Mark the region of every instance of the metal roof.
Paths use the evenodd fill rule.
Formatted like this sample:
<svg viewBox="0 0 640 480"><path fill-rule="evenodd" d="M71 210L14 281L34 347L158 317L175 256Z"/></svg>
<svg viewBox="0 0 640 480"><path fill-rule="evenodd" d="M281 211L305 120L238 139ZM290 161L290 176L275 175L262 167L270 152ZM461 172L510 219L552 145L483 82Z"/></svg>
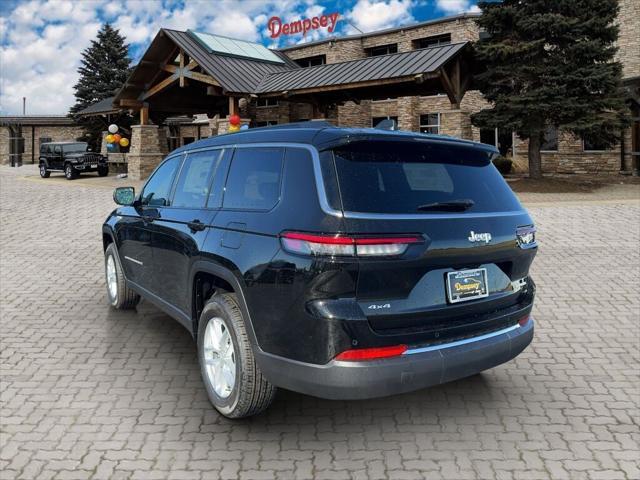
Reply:
<svg viewBox="0 0 640 480"><path fill-rule="evenodd" d="M115 96L106 98L88 106L88 107L77 112L76 115L85 116L105 114L118 112L118 108L113 105L115 100Z"/></svg>
<svg viewBox="0 0 640 480"><path fill-rule="evenodd" d="M211 53L199 42L187 32L163 29L167 36L194 59L207 73L217 80L228 93L252 93L265 76L272 73L300 67L282 53L273 50L271 51L284 61L282 64L232 56L216 53Z"/></svg>
<svg viewBox="0 0 640 480"><path fill-rule="evenodd" d="M324 87L413 76L420 74L434 73L451 59L469 43L464 42L398 53L384 55L337 63L273 73L269 74L256 88L255 93L280 92Z"/></svg>
<svg viewBox="0 0 640 480"><path fill-rule="evenodd" d="M75 119L62 115L32 115L28 116L18 115L13 116L0 116L0 125L29 125L64 126L71 126L76 125Z"/></svg>

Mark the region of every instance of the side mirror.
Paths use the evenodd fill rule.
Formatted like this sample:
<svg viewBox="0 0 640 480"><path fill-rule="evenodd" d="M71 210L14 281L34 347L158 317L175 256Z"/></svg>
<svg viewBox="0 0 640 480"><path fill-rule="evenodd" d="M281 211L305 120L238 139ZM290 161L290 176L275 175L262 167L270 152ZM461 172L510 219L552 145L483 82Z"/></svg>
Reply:
<svg viewBox="0 0 640 480"><path fill-rule="evenodd" d="M134 187L117 187L114 191L113 196L114 202L119 205L128 206L133 205L135 201L135 191Z"/></svg>

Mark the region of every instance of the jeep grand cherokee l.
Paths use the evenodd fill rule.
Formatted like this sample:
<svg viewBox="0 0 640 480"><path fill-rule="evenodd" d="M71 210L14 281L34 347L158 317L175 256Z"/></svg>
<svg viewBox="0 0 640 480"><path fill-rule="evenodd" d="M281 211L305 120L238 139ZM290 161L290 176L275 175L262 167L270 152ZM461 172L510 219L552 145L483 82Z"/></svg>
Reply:
<svg viewBox="0 0 640 480"><path fill-rule="evenodd" d="M405 132L337 128L324 123L310 122L258 129L202 140L172 152L151 176L137 197L130 186L116 189L114 199L119 205L102 226L108 296L113 308L132 308L142 295L184 325L195 338L203 381L211 402L223 415L236 418L256 414L271 404L276 386L328 399L362 399L410 391L468 376L511 360L531 342L533 334L531 312L535 288L528 271L537 249L533 222L490 161L498 153L494 147L446 137Z"/></svg>

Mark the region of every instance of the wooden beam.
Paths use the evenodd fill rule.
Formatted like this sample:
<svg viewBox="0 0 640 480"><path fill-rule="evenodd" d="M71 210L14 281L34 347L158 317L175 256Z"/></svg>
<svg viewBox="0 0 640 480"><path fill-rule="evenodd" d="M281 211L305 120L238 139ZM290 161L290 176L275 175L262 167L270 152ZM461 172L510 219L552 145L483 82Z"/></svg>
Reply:
<svg viewBox="0 0 640 480"><path fill-rule="evenodd" d="M239 115L239 101L238 97L229 96L229 115Z"/></svg>
<svg viewBox="0 0 640 480"><path fill-rule="evenodd" d="M149 113L148 104L144 104L140 110L140 125L147 125L149 121Z"/></svg>
<svg viewBox="0 0 640 480"><path fill-rule="evenodd" d="M177 80L179 76L176 72L146 91L142 95L141 100L145 100L157 93L163 90Z"/></svg>
<svg viewBox="0 0 640 480"><path fill-rule="evenodd" d="M144 104L138 100L132 99L121 99L119 103L120 108L121 107L130 108L141 108Z"/></svg>
<svg viewBox="0 0 640 480"><path fill-rule="evenodd" d="M186 67L184 68L188 71L192 70L197 67L199 66L197 62L195 60L191 59L190 60Z"/></svg>
<svg viewBox="0 0 640 480"><path fill-rule="evenodd" d="M442 84L453 108L459 108L458 92L457 93L454 85L449 76L444 68L440 68L439 71Z"/></svg>
<svg viewBox="0 0 640 480"><path fill-rule="evenodd" d="M183 75L187 78L191 78L195 80L215 86L220 87L221 85L212 77L208 75L198 72L188 71Z"/></svg>
<svg viewBox="0 0 640 480"><path fill-rule="evenodd" d="M180 48L179 59L180 70L179 77L179 84L180 88L184 88L185 86L184 72L185 62L185 56L184 51Z"/></svg>
<svg viewBox="0 0 640 480"><path fill-rule="evenodd" d="M176 66L171 64L167 64L162 67L163 70L168 72L171 73L176 73L179 71L179 67Z"/></svg>

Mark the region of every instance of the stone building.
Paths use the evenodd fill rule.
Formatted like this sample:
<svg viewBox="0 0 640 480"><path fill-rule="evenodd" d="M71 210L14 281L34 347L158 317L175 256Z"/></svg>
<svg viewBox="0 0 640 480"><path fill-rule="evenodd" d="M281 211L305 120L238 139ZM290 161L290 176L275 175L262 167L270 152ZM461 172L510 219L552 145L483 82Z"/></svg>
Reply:
<svg viewBox="0 0 640 480"><path fill-rule="evenodd" d="M37 163L40 144L52 141L75 141L83 135L82 128L76 125L74 119L64 116L0 116L0 164L11 164L12 160L16 163Z"/></svg>
<svg viewBox="0 0 640 480"><path fill-rule="evenodd" d="M88 108L79 114L108 116L125 109L139 116L139 125L132 126L130 151L125 157L131 178L144 178L170 150L202 138L227 132L230 115L240 114L243 123L258 126L323 118L343 126L370 127L387 118L395 119L399 129L456 136L495 145L505 157L512 159L518 171L527 171L527 144L513 132L500 129L481 130L471 124L470 115L487 105L481 94L473 88L474 61L471 46L482 35L476 23L477 14L461 14L406 26L358 35L334 37L275 50L260 45L199 32L162 29L153 40L123 87L115 96ZM542 154L543 170L547 173L612 173L637 171L640 146L640 50L637 34L640 29L640 3L636 0L620 0L620 32L618 59L623 63L625 82L634 123L623 135L623 141L613 149L603 149L592 141L549 129Z"/></svg>

